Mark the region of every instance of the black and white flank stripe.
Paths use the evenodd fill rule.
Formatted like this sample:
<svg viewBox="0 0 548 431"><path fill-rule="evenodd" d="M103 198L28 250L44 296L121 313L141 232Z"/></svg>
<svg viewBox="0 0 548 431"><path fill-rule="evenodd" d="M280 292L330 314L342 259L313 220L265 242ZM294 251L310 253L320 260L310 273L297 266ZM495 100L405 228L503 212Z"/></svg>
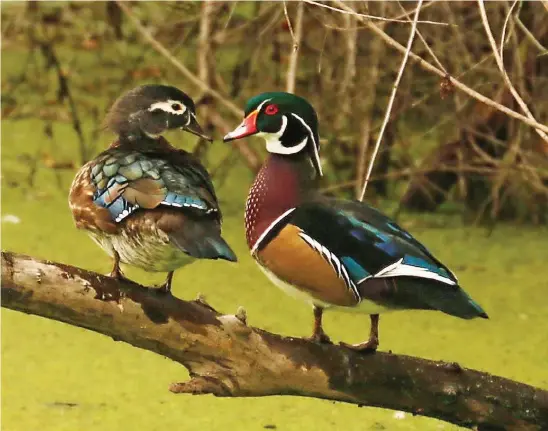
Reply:
<svg viewBox="0 0 548 431"><path fill-rule="evenodd" d="M346 268L341 262L337 256L331 252L324 246L301 230L299 235L309 246L320 254L332 267L336 272L338 277L343 280L345 284L351 291L358 301L362 301L356 285L350 277Z"/></svg>

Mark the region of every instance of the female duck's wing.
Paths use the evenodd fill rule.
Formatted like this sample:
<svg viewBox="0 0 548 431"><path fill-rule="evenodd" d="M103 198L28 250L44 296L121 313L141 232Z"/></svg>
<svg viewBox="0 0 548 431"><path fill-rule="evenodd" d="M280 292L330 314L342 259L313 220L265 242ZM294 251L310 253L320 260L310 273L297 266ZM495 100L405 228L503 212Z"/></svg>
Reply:
<svg viewBox="0 0 548 431"><path fill-rule="evenodd" d="M236 261L236 256L221 235L220 229L221 213L211 180L205 168L187 152L179 150L156 152L149 151L143 152L113 148L103 153L91 162L89 183L93 191L93 200L90 204L107 210L110 217L109 222L119 225L137 209L160 211L153 219L158 228L167 234L172 243L192 256L200 258L219 258Z"/></svg>
<svg viewBox="0 0 548 431"><path fill-rule="evenodd" d="M183 151L174 151L168 155L160 153L129 151L115 148L107 151L94 160L91 170L91 182L95 188L94 203L108 209L113 220L118 223L138 208L151 209L163 206L187 209L198 215L215 213L220 218L218 203L209 176L203 167Z"/></svg>

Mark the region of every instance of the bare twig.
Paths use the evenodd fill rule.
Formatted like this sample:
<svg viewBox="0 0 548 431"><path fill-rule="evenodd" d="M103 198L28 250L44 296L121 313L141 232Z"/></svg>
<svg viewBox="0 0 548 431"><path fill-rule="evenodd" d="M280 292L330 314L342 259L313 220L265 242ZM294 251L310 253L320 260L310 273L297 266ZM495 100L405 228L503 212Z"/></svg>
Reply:
<svg viewBox="0 0 548 431"><path fill-rule="evenodd" d="M536 122L536 120L530 111L528 107L514 87L506 71L501 57L498 52L496 44L488 21L483 0L477 0L483 25L494 54L495 60L505 82L515 100L529 119ZM536 127L536 132L543 138L546 143L548 143L548 134ZM501 51L503 48L501 45Z"/></svg>
<svg viewBox="0 0 548 431"><path fill-rule="evenodd" d="M369 60L370 64L370 75L367 80L369 87L366 112L364 117L359 150L356 170L355 193L356 198L360 196L363 179L365 178L366 158L372 131L372 114L377 92L377 84L379 77L379 63L383 46L378 38L371 41L371 52ZM382 10L384 13L385 3L382 3Z"/></svg>
<svg viewBox="0 0 548 431"><path fill-rule="evenodd" d="M127 5L122 1L116 0L122 10L129 18L139 32L149 43L154 49L162 55L191 82L205 93L210 95L228 109L230 112L239 117L243 116L244 112L233 103L218 92L207 85L207 84L197 77L187 68L174 57L171 54L161 43L156 40L131 11ZM256 159L246 143L239 141L236 146L242 155L246 160L247 164L256 172L258 164Z"/></svg>
<svg viewBox="0 0 548 431"><path fill-rule="evenodd" d="M423 0L418 0L418 2L413 21L407 45L406 52L402 61L398 74L394 83L391 95L388 104L385 115L373 152L367 172L360 197L360 201L363 201L369 180L380 145L383 137L384 131L389 120L392 107L401 78L403 75L415 36L416 32L418 18Z"/></svg>
<svg viewBox="0 0 548 431"><path fill-rule="evenodd" d="M209 38L210 38L211 16L213 9L213 3L209 1L206 1L200 4L202 9L200 16L200 26L198 42L197 64L198 68L198 78L209 87L209 76L208 59L210 47Z"/></svg>
<svg viewBox="0 0 548 431"><path fill-rule="evenodd" d="M241 140L236 140L233 144L239 151L242 155L246 163L250 170L256 173L259 169L262 163L257 153L253 148L247 145ZM224 134L228 133L232 130L230 126L215 110L211 109L209 112L209 118L212 124L219 130Z"/></svg>
<svg viewBox="0 0 548 431"><path fill-rule="evenodd" d="M210 394L226 397L250 397L280 395L296 395L399 410L418 415L432 417L463 426L480 429L516 429L539 430L548 428L548 392L522 383L463 367L456 363L449 363L381 352L371 355L362 355L340 346L318 344L307 340L277 335L248 325L245 311L240 307L235 314L221 315L202 298L192 301L183 301L171 295L158 294L155 290L70 266L2 251L2 307L59 321L103 334L112 338L161 355L181 364L190 371L191 380L172 384L169 389L175 393Z"/></svg>
<svg viewBox="0 0 548 431"><path fill-rule="evenodd" d="M456 88L462 91L475 99L504 113L512 117L517 119L530 126L548 133L548 126L539 123L501 104L496 102L474 90L453 77L449 77L451 83ZM370 21L358 15L358 19L365 23L368 27L390 46L399 51L405 54L406 48L387 34L379 27ZM441 69L434 66L416 54L410 51L409 55L417 64L425 70L434 73L442 78L447 76ZM348 13L354 13L356 12L341 0L334 0L334 2Z"/></svg>
<svg viewBox="0 0 548 431"><path fill-rule="evenodd" d="M289 16L287 8L287 4L285 0L283 2L283 7L284 13L288 27L291 37L295 45L295 37L292 25Z"/></svg>
<svg viewBox="0 0 548 431"><path fill-rule="evenodd" d="M211 16L213 12L214 3L209 1L205 1L200 4L201 8L198 41L197 60L198 78L211 89L211 83L209 67L209 60L211 45L210 41L211 25ZM192 153L200 158L204 153L209 144L205 139L199 139ZM208 104L204 103L200 108L200 115L203 121L207 130L210 123L208 114L210 110ZM204 92L199 98L206 96L207 92Z"/></svg>
<svg viewBox="0 0 548 431"><path fill-rule="evenodd" d="M297 7L297 14L296 18L295 31L293 32L290 20L287 11L286 4L284 0L284 12L286 17L293 41L293 45L289 61L286 84L286 91L290 93L294 93L295 86L297 66L299 50L299 46L301 42L302 34L302 26L304 6L304 2L298 2Z"/></svg>
<svg viewBox="0 0 548 431"><path fill-rule="evenodd" d="M66 72L64 71L52 45L52 42L49 42L36 40L36 42L40 47L48 65L52 65L56 70L59 85L58 94L58 99L61 103L66 98L68 102L71 115L73 129L74 129L78 137L81 164L84 164L88 159L88 150L76 104L69 84L69 79Z"/></svg>
<svg viewBox="0 0 548 431"><path fill-rule="evenodd" d="M344 118L351 110L352 99L347 92L352 91L356 71L357 39L358 32L355 23L355 19L350 15L342 15L346 27L350 30L343 35L346 43L346 47L345 64L343 74L338 91L337 98L339 101L340 108L337 113L335 121L335 130L339 129Z"/></svg>
<svg viewBox="0 0 548 431"><path fill-rule="evenodd" d="M407 168L399 170L395 170L383 174L371 175L370 181L386 179L405 179L420 175L441 172L468 173L474 173L486 175L493 175L499 167L495 166L491 167L464 166L442 166L430 168ZM347 181L327 186L321 189L322 193L330 193L361 185L360 181L355 180L353 181ZM507 169L517 172L525 170L520 167L510 167Z"/></svg>
<svg viewBox="0 0 548 431"><path fill-rule="evenodd" d="M505 19L501 35L500 50L500 56L501 60L503 60L504 54L504 47L506 43L506 29L512 15L513 10L520 0L515 0L511 7L510 8Z"/></svg>
<svg viewBox="0 0 548 431"><path fill-rule="evenodd" d="M531 32L523 23L517 15L514 19L519 28L522 30L528 39L541 53L541 55L548 55L548 49L541 44Z"/></svg>
<svg viewBox="0 0 548 431"><path fill-rule="evenodd" d="M313 0L302 0L304 2L345 14L349 14L361 17L361 18L369 20L375 20L389 22L409 23L408 20L389 18L371 15L359 13L351 9L349 10L345 8L341 9L336 8ZM430 24L437 25L448 26L449 24L441 22L433 21L420 21L417 23L424 24Z"/></svg>
<svg viewBox="0 0 548 431"><path fill-rule="evenodd" d="M321 74L322 70L322 61L326 43L329 32L330 31L326 29L324 34L324 38L323 38L320 52L318 60L318 66L317 71L318 75Z"/></svg>
<svg viewBox="0 0 548 431"><path fill-rule="evenodd" d="M447 75L448 73L446 69L442 64L422 35L422 34L417 28L417 34L426 49L434 61L438 66L441 70L443 70ZM398 4L405 13L405 9L399 0ZM407 19L411 22L411 18L407 15L406 14Z"/></svg>
<svg viewBox="0 0 548 431"><path fill-rule="evenodd" d="M408 11L404 9L403 13L395 17L390 18L393 19L400 19L407 18L409 23L413 21L409 18L409 17L413 15L416 11L416 6L415 9L410 10ZM425 3L421 6L421 10L423 11L431 6L435 4L439 4L437 0L432 0L432 1ZM452 25L448 23L446 24L449 26L457 27L456 25Z"/></svg>
<svg viewBox="0 0 548 431"><path fill-rule="evenodd" d="M195 75L185 66L180 62L158 41L152 35L141 23L137 17L136 17L124 1L118 0L116 1L122 10L128 17L135 27L153 48L163 56L192 83L205 93L210 94L213 98L217 100L231 112L239 117L243 116L243 111L233 103L218 92L211 88L204 82Z"/></svg>

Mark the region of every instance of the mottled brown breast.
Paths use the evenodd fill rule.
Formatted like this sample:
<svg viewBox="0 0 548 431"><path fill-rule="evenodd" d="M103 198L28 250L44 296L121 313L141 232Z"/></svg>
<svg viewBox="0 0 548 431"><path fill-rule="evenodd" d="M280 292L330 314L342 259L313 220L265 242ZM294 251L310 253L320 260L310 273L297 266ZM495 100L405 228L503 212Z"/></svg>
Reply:
<svg viewBox="0 0 548 431"><path fill-rule="evenodd" d="M341 306L351 306L356 305L357 301L355 297L330 264L315 250L308 245L299 235L300 229L294 225L288 224L280 231L278 235L256 254L257 261L282 280L303 291L314 298L326 303Z"/></svg>
<svg viewBox="0 0 548 431"><path fill-rule="evenodd" d="M91 182L91 163L86 163L77 174L71 186L69 194L69 204L77 229L97 230L112 234L117 233L118 227L112 219L108 210L95 204L93 201L94 187Z"/></svg>

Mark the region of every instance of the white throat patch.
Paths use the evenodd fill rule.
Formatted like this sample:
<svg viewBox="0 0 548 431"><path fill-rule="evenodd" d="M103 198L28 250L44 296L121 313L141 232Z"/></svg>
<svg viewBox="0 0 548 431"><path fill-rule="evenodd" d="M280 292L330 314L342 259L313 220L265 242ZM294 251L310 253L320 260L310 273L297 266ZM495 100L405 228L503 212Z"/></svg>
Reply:
<svg viewBox="0 0 548 431"><path fill-rule="evenodd" d="M320 171L319 173L322 177L321 163L314 135L309 125L299 116L293 113L290 114L301 122L306 129L309 136L305 137L301 142L296 145L289 147L282 145L280 138L286 130L288 121L287 117L283 114L282 119L282 125L279 131L275 133L260 132L256 135L264 138L266 142L266 147L269 152L278 154L287 155L295 154L303 150L306 146L309 139L312 141L314 156Z"/></svg>
<svg viewBox="0 0 548 431"><path fill-rule="evenodd" d="M187 107L179 101L168 99L170 100L159 102L153 103L148 109L148 111L152 112L157 110L161 110L168 113L176 115L182 115L186 113ZM178 107L180 109L174 109L174 107Z"/></svg>
<svg viewBox="0 0 548 431"><path fill-rule="evenodd" d="M271 153L286 155L296 154L305 148L308 140L308 138L304 138L300 143L294 146L288 147L282 145L280 138L283 134L287 128L288 120L284 114L282 117L282 125L279 131L275 133L271 133L261 132L256 135L265 138L267 151Z"/></svg>

